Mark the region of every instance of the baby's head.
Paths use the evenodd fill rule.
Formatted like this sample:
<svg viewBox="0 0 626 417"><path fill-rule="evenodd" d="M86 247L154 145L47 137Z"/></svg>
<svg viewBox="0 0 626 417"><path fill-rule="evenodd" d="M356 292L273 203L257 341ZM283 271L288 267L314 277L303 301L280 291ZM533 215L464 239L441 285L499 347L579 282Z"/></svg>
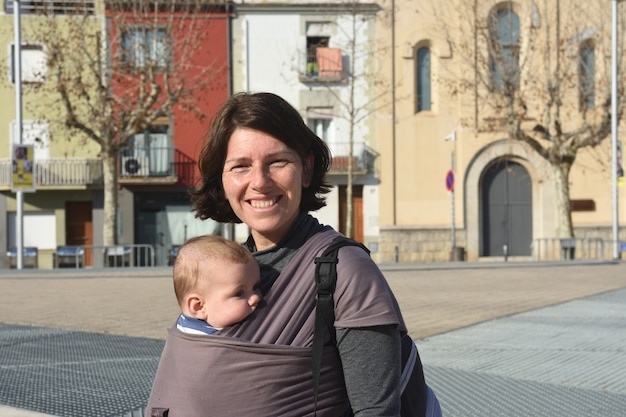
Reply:
<svg viewBox="0 0 626 417"><path fill-rule="evenodd" d="M174 265L173 274L174 290L183 314L203 320L215 327L220 328L234 324L244 319L255 310L261 299L259 288L260 276L258 263L249 251L237 243L214 235L204 235L189 239L180 249Z"/></svg>

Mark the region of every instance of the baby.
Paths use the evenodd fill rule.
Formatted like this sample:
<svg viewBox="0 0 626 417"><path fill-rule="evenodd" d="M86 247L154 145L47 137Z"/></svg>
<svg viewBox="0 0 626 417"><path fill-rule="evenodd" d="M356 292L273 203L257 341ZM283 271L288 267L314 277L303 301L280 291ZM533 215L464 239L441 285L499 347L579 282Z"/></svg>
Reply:
<svg viewBox="0 0 626 417"><path fill-rule="evenodd" d="M174 263L173 274L174 289L181 311L176 327L182 332L194 334L210 334L241 321L254 312L261 300L261 294L259 290L260 272L258 263L249 251L237 243L214 235L203 235L189 239L181 248Z"/></svg>

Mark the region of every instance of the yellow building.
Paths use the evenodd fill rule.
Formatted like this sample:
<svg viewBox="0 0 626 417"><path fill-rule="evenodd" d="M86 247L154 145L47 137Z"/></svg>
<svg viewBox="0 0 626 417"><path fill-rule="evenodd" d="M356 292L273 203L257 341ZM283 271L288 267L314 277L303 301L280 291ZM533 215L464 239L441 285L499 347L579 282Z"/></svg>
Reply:
<svg viewBox="0 0 626 417"><path fill-rule="evenodd" d="M528 1L504 2L488 0L416 1L385 1L389 16L379 29L387 64L384 71L395 85L393 105L385 106L378 119L381 161L380 244L379 261L446 261L450 259L550 259L589 256L611 258L613 251L613 185L610 118L611 2L591 2L580 0L538 2ZM561 197L568 184L574 240L569 239L567 216L558 209L568 202ZM618 218L626 219L625 189L620 187ZM570 174L565 177L570 161L574 160ZM621 241L626 240L626 233L620 232ZM454 173L453 193L451 179L450 170Z"/></svg>
<svg viewBox="0 0 626 417"><path fill-rule="evenodd" d="M42 29L46 18L40 15L44 7L53 5L43 2L22 2L21 31L22 127L21 142L32 154L27 161L33 168L31 184L37 186L23 193L23 247L36 249L36 256L24 255L24 267L50 268L53 264L53 254L58 246L69 244L91 244L99 238L93 235L93 222L101 215L102 197L102 165L98 157L99 147L75 131L70 131L63 122L63 104L55 90L55 74L51 73L47 64L49 49ZM16 246L17 190L23 190L12 179L13 147L20 142L16 129L17 113L14 68L15 39L13 1L5 1L0 6L0 45L4 53L0 54L0 214L7 233L0 233L0 267L8 267L11 262L3 255ZM87 6L88 21L97 32L102 26L102 19L96 16L94 1L58 3L52 11L58 18L54 21L62 23L75 12L74 7ZM68 238L77 240L68 242Z"/></svg>

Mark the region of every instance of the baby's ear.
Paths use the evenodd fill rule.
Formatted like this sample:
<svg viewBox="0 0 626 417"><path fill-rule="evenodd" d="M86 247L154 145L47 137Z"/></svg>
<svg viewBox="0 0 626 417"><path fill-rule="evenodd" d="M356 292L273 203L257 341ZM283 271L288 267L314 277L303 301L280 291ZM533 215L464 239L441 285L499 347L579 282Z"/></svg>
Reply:
<svg viewBox="0 0 626 417"><path fill-rule="evenodd" d="M204 307L204 303L201 297L197 294L191 294L186 297L186 304L188 312L190 316L202 320L206 320L205 313L203 307Z"/></svg>

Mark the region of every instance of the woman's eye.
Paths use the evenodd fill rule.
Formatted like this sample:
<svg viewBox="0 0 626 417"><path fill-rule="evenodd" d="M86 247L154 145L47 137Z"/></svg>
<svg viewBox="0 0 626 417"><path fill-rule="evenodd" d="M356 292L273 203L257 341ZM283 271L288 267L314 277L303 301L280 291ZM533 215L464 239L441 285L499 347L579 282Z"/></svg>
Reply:
<svg viewBox="0 0 626 417"><path fill-rule="evenodd" d="M278 160L271 163L272 168L273 167L282 167L286 166L289 162L290 161L284 160Z"/></svg>
<svg viewBox="0 0 626 417"><path fill-rule="evenodd" d="M244 172L248 169L248 166L244 165L234 165L236 166L232 166L230 169L231 172L239 173Z"/></svg>

